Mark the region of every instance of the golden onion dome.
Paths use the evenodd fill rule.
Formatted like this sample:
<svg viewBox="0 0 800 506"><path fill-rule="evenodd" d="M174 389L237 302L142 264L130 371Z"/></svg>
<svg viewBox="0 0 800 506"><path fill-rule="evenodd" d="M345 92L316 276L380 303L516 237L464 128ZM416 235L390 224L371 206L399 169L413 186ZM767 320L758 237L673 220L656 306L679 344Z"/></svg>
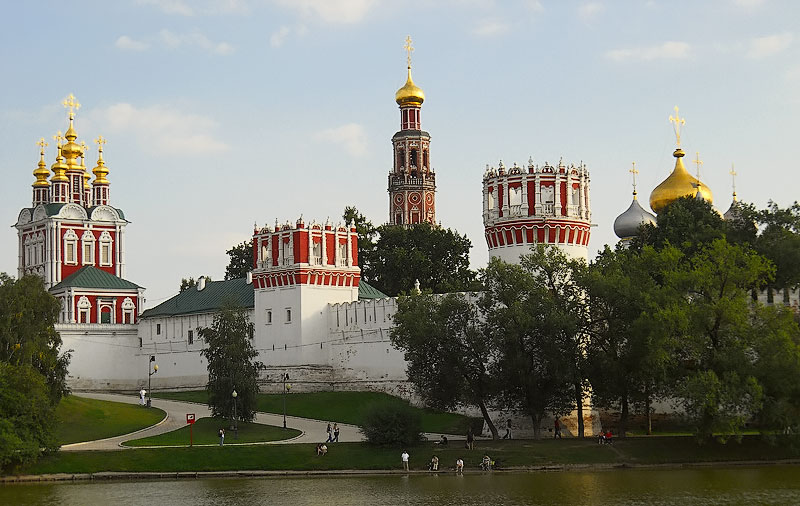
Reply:
<svg viewBox="0 0 800 506"><path fill-rule="evenodd" d="M402 87L396 92L395 99L398 105L402 107L405 106L415 106L419 107L424 102L425 98L423 90L414 84L411 73L411 68L409 65L407 80L404 86Z"/></svg>
<svg viewBox="0 0 800 506"><path fill-rule="evenodd" d="M678 147L673 154L676 160L675 166L671 174L660 184L653 190L650 196L650 206L655 213L659 213L665 206L683 197L690 196L694 196L699 192L703 199L711 203L713 202L713 196L710 189L696 178L690 175L682 162L682 157L686 154Z"/></svg>
<svg viewBox="0 0 800 506"><path fill-rule="evenodd" d="M59 145L58 150L58 155L55 163L50 167L54 174L50 181L55 182L69 182L69 180L65 174L65 172L69 167L64 161L61 151L61 147Z"/></svg>
<svg viewBox="0 0 800 506"><path fill-rule="evenodd" d="M97 166L93 170L95 177L94 184L104 184L106 185L110 183L106 177L109 173L109 169L105 165L103 157L103 144L107 143L101 136L95 141L98 145L98 155Z"/></svg>

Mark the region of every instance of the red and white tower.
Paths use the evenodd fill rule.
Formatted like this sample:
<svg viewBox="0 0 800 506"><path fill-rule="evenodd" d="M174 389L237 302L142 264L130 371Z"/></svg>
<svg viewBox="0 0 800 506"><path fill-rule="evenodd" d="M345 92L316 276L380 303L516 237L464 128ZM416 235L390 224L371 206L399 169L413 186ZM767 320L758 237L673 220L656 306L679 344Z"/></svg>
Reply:
<svg viewBox="0 0 800 506"><path fill-rule="evenodd" d="M569 257L587 259L591 222L589 191L589 173L584 164L566 166L560 161L556 168L546 162L541 168L530 159L527 168L516 166L507 169L501 161L497 169L487 166L483 179L483 217L486 239L490 254L512 264L519 262L520 255L529 253L532 244L551 244L560 247Z"/></svg>
<svg viewBox="0 0 800 506"><path fill-rule="evenodd" d="M49 181L44 156L45 141L39 140L41 158L34 172L32 207L21 209L16 225L18 232L18 276L37 275L43 278L45 286L55 296L63 301L61 321L65 323L134 323L138 315L144 289L124 279L125 269L124 233L127 222L122 211L108 204L108 170L102 158L102 145L105 141L100 139L98 166L94 168L95 179L91 189L87 183L90 178L85 166L87 151L86 144L76 142L78 135L74 128L74 114L80 106L71 94L63 103L69 110L69 127L63 139L60 133L56 135L57 158L52 167L53 175Z"/></svg>
<svg viewBox="0 0 800 506"><path fill-rule="evenodd" d="M431 224L435 224L435 175L430 163L430 136L428 132L421 130L421 106L425 98L424 92L413 83L411 72L411 39L407 36L405 48L407 52L408 73L405 85L396 92L395 98L401 112L401 129L392 137L393 153L393 166L388 177L389 209L389 223L397 225L412 225L426 222Z"/></svg>

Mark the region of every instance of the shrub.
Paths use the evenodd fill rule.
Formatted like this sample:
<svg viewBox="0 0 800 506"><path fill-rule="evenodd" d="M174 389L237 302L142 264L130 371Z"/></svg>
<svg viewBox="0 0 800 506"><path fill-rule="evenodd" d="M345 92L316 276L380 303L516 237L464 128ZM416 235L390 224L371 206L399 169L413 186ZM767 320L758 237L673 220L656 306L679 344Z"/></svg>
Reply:
<svg viewBox="0 0 800 506"><path fill-rule="evenodd" d="M420 441L422 437L421 417L407 404L400 405L396 404L376 404L368 407L361 430L369 443L380 445L407 445Z"/></svg>

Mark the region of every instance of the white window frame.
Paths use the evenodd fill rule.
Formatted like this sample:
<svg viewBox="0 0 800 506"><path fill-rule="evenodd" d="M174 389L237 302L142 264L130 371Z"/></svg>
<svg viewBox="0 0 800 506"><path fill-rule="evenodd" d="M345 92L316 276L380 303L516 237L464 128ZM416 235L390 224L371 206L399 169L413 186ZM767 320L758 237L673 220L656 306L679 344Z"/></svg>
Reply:
<svg viewBox="0 0 800 506"><path fill-rule="evenodd" d="M107 230L102 232L99 239L100 245L100 258L99 265L106 267L109 267L113 265L113 240L109 232Z"/></svg>
<svg viewBox="0 0 800 506"><path fill-rule="evenodd" d="M95 265L95 250L96 240L94 236L90 230L85 230L81 238L82 255L82 265ZM89 254L87 259L87 246Z"/></svg>
<svg viewBox="0 0 800 506"><path fill-rule="evenodd" d="M92 309L91 303L87 296L82 296L79 300L77 305L78 309L78 314L77 323L90 323L91 307Z"/></svg>
<svg viewBox="0 0 800 506"><path fill-rule="evenodd" d="M269 308L265 310L265 325L271 325L273 321L273 313L271 308Z"/></svg>
<svg viewBox="0 0 800 506"><path fill-rule="evenodd" d="M292 309L291 307L287 307L286 309L285 307L285 315L286 319L285 323L287 324L291 324L292 322Z"/></svg>
<svg viewBox="0 0 800 506"><path fill-rule="evenodd" d="M69 229L64 236L64 263L67 265L78 265L77 256L77 249L78 237L73 229Z"/></svg>
<svg viewBox="0 0 800 506"><path fill-rule="evenodd" d="M121 306L122 312L122 324L133 324L135 316L135 305L130 297L126 297L123 301Z"/></svg>

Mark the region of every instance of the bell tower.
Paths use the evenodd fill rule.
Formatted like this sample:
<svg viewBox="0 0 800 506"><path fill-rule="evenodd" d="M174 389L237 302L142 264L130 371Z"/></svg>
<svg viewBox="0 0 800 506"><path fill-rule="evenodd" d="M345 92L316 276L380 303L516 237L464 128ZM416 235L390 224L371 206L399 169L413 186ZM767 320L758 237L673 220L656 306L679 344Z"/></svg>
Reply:
<svg viewBox="0 0 800 506"><path fill-rule="evenodd" d="M430 163L430 134L421 129L421 106L425 98L424 92L413 83L411 71L411 54L414 49L410 36L406 38L405 48L407 53L407 82L396 92L395 99L400 109L401 129L392 137L393 153L393 165L388 177L389 209L389 224L408 226L421 223L435 224L435 175Z"/></svg>

